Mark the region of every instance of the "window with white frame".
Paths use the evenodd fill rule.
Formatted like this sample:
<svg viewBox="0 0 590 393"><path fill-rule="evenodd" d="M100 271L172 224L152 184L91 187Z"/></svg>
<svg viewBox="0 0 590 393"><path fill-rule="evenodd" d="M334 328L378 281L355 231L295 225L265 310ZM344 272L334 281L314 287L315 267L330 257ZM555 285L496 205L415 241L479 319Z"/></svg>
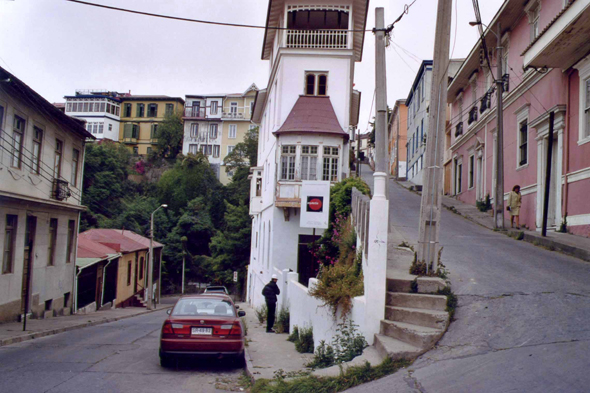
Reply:
<svg viewBox="0 0 590 393"><path fill-rule="evenodd" d="M528 127L529 109L529 105L525 105L514 114L516 114L517 136L517 147L516 168L524 166L528 164Z"/></svg>
<svg viewBox="0 0 590 393"><path fill-rule="evenodd" d="M469 155L469 159L468 166L469 164L468 173L468 188L471 189L474 187L475 181L474 177L475 175L474 171L475 169L475 158L474 154Z"/></svg>
<svg viewBox="0 0 590 393"><path fill-rule="evenodd" d="M217 114L218 110L218 102L216 101L212 101L210 106L210 110L211 114Z"/></svg>
<svg viewBox="0 0 590 393"><path fill-rule="evenodd" d="M228 155L232 153L233 151L235 146L228 146L227 149L227 153Z"/></svg>
<svg viewBox="0 0 590 393"><path fill-rule="evenodd" d="M189 147L189 153L192 154L197 154L198 150L198 145L196 144L190 144Z"/></svg>
<svg viewBox="0 0 590 393"><path fill-rule="evenodd" d="M228 138L231 139L235 139L237 136L237 125L233 124L230 124L229 127Z"/></svg>
<svg viewBox="0 0 590 393"><path fill-rule="evenodd" d="M238 103L236 102L231 102L230 105L230 113L235 114L237 114L238 110Z"/></svg>
<svg viewBox="0 0 590 393"><path fill-rule="evenodd" d="M216 124L210 124L210 131L209 135L210 139L216 139L218 136L218 125Z"/></svg>
<svg viewBox="0 0 590 393"><path fill-rule="evenodd" d="M197 123L191 123L190 128L190 137L193 138L197 138L199 130L199 124Z"/></svg>
<svg viewBox="0 0 590 393"><path fill-rule="evenodd" d="M305 95L318 96L327 96L327 73L323 72L305 72Z"/></svg>
<svg viewBox="0 0 590 393"><path fill-rule="evenodd" d="M41 154L41 150L43 139L43 130L38 127L34 127L33 142L32 159L31 172L36 174L40 174Z"/></svg>
<svg viewBox="0 0 590 393"><path fill-rule="evenodd" d="M323 181L338 181L339 150L339 147L323 147Z"/></svg>
<svg viewBox="0 0 590 393"><path fill-rule="evenodd" d="M220 155L220 146L218 145L213 145L213 157L218 158Z"/></svg>
<svg viewBox="0 0 590 393"><path fill-rule="evenodd" d="M80 151L77 149L73 149L72 153L71 170L71 184L75 187L77 187L78 179L78 172L80 155Z"/></svg>
<svg viewBox="0 0 590 393"><path fill-rule="evenodd" d="M254 107L254 101L251 101L250 104L250 113L253 113Z"/></svg>
<svg viewBox="0 0 590 393"><path fill-rule="evenodd" d="M295 178L296 150L296 145L283 145L281 149L281 180L294 180Z"/></svg>
<svg viewBox="0 0 590 393"><path fill-rule="evenodd" d="M317 180L317 169L318 147L316 146L302 146L301 151L301 180Z"/></svg>
<svg viewBox="0 0 590 393"><path fill-rule="evenodd" d="M578 144L590 142L590 57L587 57L573 67L578 70L579 78L579 111Z"/></svg>
<svg viewBox="0 0 590 393"><path fill-rule="evenodd" d="M26 123L24 119L20 117L15 115L14 117L13 132L12 155L12 166L20 169L22 165L22 157L23 143L25 132L25 125Z"/></svg>
<svg viewBox="0 0 590 393"><path fill-rule="evenodd" d="M525 12L527 13L530 27L530 38L531 42L537 38L539 34L539 18L541 7L541 2L537 0L538 1L530 1L525 7Z"/></svg>

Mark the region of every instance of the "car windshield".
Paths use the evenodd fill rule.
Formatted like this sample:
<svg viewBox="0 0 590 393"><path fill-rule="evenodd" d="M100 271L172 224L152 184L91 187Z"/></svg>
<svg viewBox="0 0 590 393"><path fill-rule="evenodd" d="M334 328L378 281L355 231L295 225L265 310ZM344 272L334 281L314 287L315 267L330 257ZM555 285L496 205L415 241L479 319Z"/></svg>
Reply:
<svg viewBox="0 0 590 393"><path fill-rule="evenodd" d="M219 299L211 299L190 298L186 299L180 299L174 308L172 315L175 316L228 316L235 317L235 312L234 308L229 300Z"/></svg>
<svg viewBox="0 0 590 393"><path fill-rule="evenodd" d="M220 287L216 287L214 288L208 288L207 287L206 292L216 292L225 293L225 292L224 288Z"/></svg>

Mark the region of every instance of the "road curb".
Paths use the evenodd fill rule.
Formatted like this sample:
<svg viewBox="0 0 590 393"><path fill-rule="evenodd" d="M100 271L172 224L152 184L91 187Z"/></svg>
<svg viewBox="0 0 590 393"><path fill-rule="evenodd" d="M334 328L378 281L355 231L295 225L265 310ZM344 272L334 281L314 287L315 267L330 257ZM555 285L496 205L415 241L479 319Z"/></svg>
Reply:
<svg viewBox="0 0 590 393"><path fill-rule="evenodd" d="M252 360L247 345L244 350L245 354L245 360L246 366L245 371L248 376L252 382L253 385L256 381L256 377L255 379L254 374L253 368L254 368Z"/></svg>
<svg viewBox="0 0 590 393"><path fill-rule="evenodd" d="M148 310L135 314L109 318L99 320L66 327L36 332L19 336L7 338L0 340L0 347L10 345L43 337L54 335L65 332L112 322L124 319L147 314L154 312L168 309L174 307L172 305L155 310Z"/></svg>

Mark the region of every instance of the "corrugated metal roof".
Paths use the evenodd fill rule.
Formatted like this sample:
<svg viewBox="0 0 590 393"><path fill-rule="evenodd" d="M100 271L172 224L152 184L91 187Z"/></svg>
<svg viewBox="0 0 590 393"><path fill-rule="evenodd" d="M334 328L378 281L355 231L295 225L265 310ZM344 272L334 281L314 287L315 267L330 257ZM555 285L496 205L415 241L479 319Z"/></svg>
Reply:
<svg viewBox="0 0 590 393"><path fill-rule="evenodd" d="M283 125L274 134L278 135L286 133L306 133L333 134L348 139L349 135L342 128L337 118L329 97L323 96L300 96Z"/></svg>
<svg viewBox="0 0 590 393"><path fill-rule="evenodd" d="M128 230L112 229L91 229L80 234L78 239L85 238L104 245L106 244L111 248L115 245L119 246L122 253L131 252L148 249L149 247L149 239ZM152 247L156 248L164 247L161 243L154 241Z"/></svg>

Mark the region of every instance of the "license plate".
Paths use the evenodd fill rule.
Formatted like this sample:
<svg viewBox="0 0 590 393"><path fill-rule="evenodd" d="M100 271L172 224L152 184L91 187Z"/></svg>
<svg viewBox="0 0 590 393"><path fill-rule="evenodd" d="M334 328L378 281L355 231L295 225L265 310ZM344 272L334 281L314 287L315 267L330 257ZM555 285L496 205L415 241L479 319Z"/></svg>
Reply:
<svg viewBox="0 0 590 393"><path fill-rule="evenodd" d="M212 328L206 328L196 327L192 327L191 330L191 335L212 335Z"/></svg>

